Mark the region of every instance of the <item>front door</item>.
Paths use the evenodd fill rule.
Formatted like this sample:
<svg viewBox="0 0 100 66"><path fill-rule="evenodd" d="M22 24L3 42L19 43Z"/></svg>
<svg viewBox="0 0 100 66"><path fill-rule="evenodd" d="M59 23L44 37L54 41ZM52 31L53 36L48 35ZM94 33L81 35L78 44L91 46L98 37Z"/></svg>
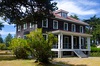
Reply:
<svg viewBox="0 0 100 66"><path fill-rule="evenodd" d="M64 49L69 49L69 37L64 37L64 41L63 46Z"/></svg>

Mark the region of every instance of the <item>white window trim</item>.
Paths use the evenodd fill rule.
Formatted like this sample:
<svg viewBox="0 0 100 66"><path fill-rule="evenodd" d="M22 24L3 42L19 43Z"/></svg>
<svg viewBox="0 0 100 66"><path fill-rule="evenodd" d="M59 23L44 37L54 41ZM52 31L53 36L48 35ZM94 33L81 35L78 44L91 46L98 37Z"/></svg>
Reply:
<svg viewBox="0 0 100 66"><path fill-rule="evenodd" d="M71 30L72 32L76 32L76 25L74 24L71 25ZM74 25L74 30L73 28Z"/></svg>
<svg viewBox="0 0 100 66"><path fill-rule="evenodd" d="M47 28L48 28L48 19L46 19L46 26L43 25L43 19L42 22L42 27Z"/></svg>
<svg viewBox="0 0 100 66"><path fill-rule="evenodd" d="M68 31L68 23L64 23L64 30L66 30L65 28L65 24L67 24L67 29Z"/></svg>
<svg viewBox="0 0 100 66"><path fill-rule="evenodd" d="M27 24L26 22L23 26L24 29L27 29Z"/></svg>
<svg viewBox="0 0 100 66"><path fill-rule="evenodd" d="M48 35L46 34L42 34L45 35L46 35L46 39L48 39Z"/></svg>
<svg viewBox="0 0 100 66"><path fill-rule="evenodd" d="M30 28L32 28L32 23L30 23Z"/></svg>
<svg viewBox="0 0 100 66"><path fill-rule="evenodd" d="M83 26L80 26L80 33L83 33ZM82 27L82 32L81 30Z"/></svg>
<svg viewBox="0 0 100 66"><path fill-rule="evenodd" d="M58 29L58 21L57 20L53 20L53 29ZM54 22L57 22L57 28L54 27Z"/></svg>
<svg viewBox="0 0 100 66"><path fill-rule="evenodd" d="M18 25L18 31L21 31L21 27L22 26Z"/></svg>

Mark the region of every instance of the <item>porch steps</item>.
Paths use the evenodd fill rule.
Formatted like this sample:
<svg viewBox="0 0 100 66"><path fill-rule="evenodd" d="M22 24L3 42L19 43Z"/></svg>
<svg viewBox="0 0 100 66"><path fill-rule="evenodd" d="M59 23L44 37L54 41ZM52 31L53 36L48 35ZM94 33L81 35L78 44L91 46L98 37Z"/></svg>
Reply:
<svg viewBox="0 0 100 66"><path fill-rule="evenodd" d="M74 50L74 53L80 58L86 58L88 56L86 55L80 50Z"/></svg>

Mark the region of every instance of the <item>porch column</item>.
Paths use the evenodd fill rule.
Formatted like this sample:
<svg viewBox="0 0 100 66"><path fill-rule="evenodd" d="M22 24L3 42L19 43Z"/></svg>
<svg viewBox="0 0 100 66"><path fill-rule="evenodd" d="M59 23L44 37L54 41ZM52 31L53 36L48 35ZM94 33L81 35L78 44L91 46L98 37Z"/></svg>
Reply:
<svg viewBox="0 0 100 66"><path fill-rule="evenodd" d="M71 35L71 49L73 49L73 35Z"/></svg>
<svg viewBox="0 0 100 66"><path fill-rule="evenodd" d="M79 49L81 49L81 36L79 36Z"/></svg>
<svg viewBox="0 0 100 66"><path fill-rule="evenodd" d="M60 45L61 41L60 43L60 34L58 34L58 48L59 50L61 46Z"/></svg>
<svg viewBox="0 0 100 66"><path fill-rule="evenodd" d="M90 37L87 37L87 44L89 51L90 49Z"/></svg>
<svg viewBox="0 0 100 66"><path fill-rule="evenodd" d="M58 58L61 58L62 56L62 51L58 51Z"/></svg>
<svg viewBox="0 0 100 66"><path fill-rule="evenodd" d="M61 49L63 49L63 34L61 32Z"/></svg>

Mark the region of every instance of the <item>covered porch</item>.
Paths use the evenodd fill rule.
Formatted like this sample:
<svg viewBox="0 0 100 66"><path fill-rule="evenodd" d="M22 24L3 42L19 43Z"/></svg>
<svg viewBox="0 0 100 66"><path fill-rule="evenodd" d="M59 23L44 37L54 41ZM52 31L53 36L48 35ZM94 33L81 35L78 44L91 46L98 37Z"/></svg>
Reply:
<svg viewBox="0 0 100 66"><path fill-rule="evenodd" d="M52 31L53 34L57 35L58 41L58 43L52 46L54 47L50 50L55 51L59 52L58 53L58 56L59 58L62 57L62 52L65 51L73 51L77 50L84 51L90 51L90 38L92 35L82 33L72 32L60 30L55 30L57 31Z"/></svg>

